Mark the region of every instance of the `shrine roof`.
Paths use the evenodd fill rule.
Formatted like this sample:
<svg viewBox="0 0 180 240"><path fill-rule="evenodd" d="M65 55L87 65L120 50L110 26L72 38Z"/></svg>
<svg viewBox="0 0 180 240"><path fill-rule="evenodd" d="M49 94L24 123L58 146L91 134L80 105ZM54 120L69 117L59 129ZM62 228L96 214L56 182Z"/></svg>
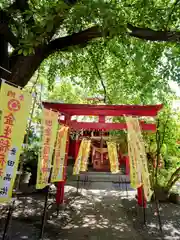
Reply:
<svg viewBox="0 0 180 240"><path fill-rule="evenodd" d="M162 104L156 105L100 105L80 104L68 104L53 102L49 102L47 101L42 103L45 108L54 110L58 111L63 115L67 115L72 116L76 115L83 116L121 116L125 115L140 116L146 116L155 117L162 108L163 106Z"/></svg>

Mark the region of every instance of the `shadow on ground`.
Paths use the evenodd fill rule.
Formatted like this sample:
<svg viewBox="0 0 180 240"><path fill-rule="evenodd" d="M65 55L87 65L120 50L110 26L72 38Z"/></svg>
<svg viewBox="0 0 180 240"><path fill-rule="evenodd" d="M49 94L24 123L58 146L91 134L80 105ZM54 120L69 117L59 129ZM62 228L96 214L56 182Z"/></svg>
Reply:
<svg viewBox="0 0 180 240"><path fill-rule="evenodd" d="M107 184L99 183L88 184L79 186L79 190L78 194L74 183L66 187L66 204L60 208L59 214L57 217L57 209L55 204L54 193L52 193L49 199L48 204L47 220L45 230L45 239L48 240L55 239L59 240L84 239L96 240L117 239L136 239L141 240L158 239L162 239L158 227L158 219L156 215L156 209L154 204L149 205L146 211L146 228L143 224L143 213L142 209L138 209L134 197L135 192L131 191L120 191L116 185L115 189L111 183ZM41 221L44 203L44 194L35 194L33 195L19 198L15 203L15 209L13 213L13 218L9 233L9 238L14 240L27 239L34 240L39 239L41 225ZM160 211L163 227L164 237L163 239L167 240L171 239L174 240L180 239L180 222L179 217L180 209L178 205L170 204L160 204ZM7 205L3 205L0 209L1 213L0 228L2 234L3 228L7 214Z"/></svg>
<svg viewBox="0 0 180 240"><path fill-rule="evenodd" d="M142 208L138 207L136 201L133 199L122 199L122 204L127 214L129 220L132 221L133 225L143 237L146 236L146 239L154 239L175 240L179 240L180 238L180 218L179 220L180 212L180 206L170 203L162 203L159 205L160 219L160 221L158 217L157 205L154 203L148 204L148 206L146 210L145 211L145 217L146 225L144 225L144 212ZM163 233L162 235L160 229L160 224L161 222Z"/></svg>
<svg viewBox="0 0 180 240"><path fill-rule="evenodd" d="M66 205L60 209L59 214L57 218L57 211L56 207L53 203L54 201L52 197L48 202L49 207L47 217L47 221L45 229L45 239L95 239L138 239L136 232L129 223L125 213L124 214L118 192L111 190L111 186L106 186L105 188L101 185L99 189L95 186L89 190L85 189L79 189L78 195L75 187L67 186L67 192L66 196L68 200ZM39 237L44 200L44 196L42 195L34 195L22 198L16 201L12 222L9 233L10 239L39 239ZM4 225L6 213L4 212L1 222L1 230L2 228L2 222ZM5 205L3 209L7 208Z"/></svg>

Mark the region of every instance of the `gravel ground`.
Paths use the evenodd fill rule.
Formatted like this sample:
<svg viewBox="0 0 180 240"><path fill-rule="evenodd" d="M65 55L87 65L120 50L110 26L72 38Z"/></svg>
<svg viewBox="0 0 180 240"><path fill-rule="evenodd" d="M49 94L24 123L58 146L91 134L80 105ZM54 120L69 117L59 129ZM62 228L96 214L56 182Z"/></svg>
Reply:
<svg viewBox="0 0 180 240"><path fill-rule="evenodd" d="M53 204L54 200L53 193L50 197L48 204L48 208L47 221L45 229L45 236L44 240L49 240L54 239L61 240L88 239L92 240L121 239L129 239L147 240L151 239L178 240L180 239L180 219L179 221L180 206L173 204L160 204L160 213L163 230L163 238L159 231L158 220L156 213L156 208L152 203L146 210L146 226L143 225L143 210L137 207L134 199L135 191L119 191L118 186L115 186L110 183L95 183L79 189L79 193L77 195L75 186L66 186L66 195L68 202L60 210L59 216L56 215L56 206ZM15 208L9 234L9 238L14 240L27 239L34 240L39 239L41 221L41 217L43 209L44 197L41 193L40 195L34 195L16 200ZM4 226L6 214L7 206L5 205L0 207L1 218L0 221L0 227L1 235Z"/></svg>
<svg viewBox="0 0 180 240"><path fill-rule="evenodd" d="M138 208L135 201L133 200L128 199L124 199L123 198L122 203L128 216L128 220L129 218L133 223L134 228L137 229L143 238L148 240L153 239L175 240L179 240L180 238L180 206L175 204L169 203L163 203L159 205L160 213L160 221L159 220L157 212L156 204L154 203L149 205L145 211L145 219L146 223L144 226L144 213L142 208ZM160 228L160 222L162 222L161 223L162 229L163 232L161 234Z"/></svg>
<svg viewBox="0 0 180 240"><path fill-rule="evenodd" d="M121 198L121 202L127 215L129 220L133 223L134 228L139 232L143 239L147 239L148 240L153 239L176 240L180 240L180 205L175 204L171 203L160 203L159 206L159 212L160 220L158 216L157 206L155 202L153 203L148 204L147 209L146 207L145 212L144 214L143 208L138 207L135 199L133 195L128 192L128 196L127 198L127 194L123 197ZM160 227L160 223L162 227L162 232L161 234ZM144 222L144 218L145 220L145 225ZM117 187L116 190L118 190Z"/></svg>

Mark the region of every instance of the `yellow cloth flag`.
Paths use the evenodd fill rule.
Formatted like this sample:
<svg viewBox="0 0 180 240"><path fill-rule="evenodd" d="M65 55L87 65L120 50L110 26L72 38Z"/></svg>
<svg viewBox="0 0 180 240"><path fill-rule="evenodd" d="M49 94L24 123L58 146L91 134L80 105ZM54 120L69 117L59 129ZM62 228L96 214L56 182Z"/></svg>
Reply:
<svg viewBox="0 0 180 240"><path fill-rule="evenodd" d="M152 192L150 183L148 167L147 162L147 157L146 153L142 134L138 119L130 117L126 117L126 119L128 130L128 138L129 154L131 159L130 161L130 165L133 165L129 168L133 173L131 173L131 178L133 174L137 175L132 180L134 187L138 187L142 185L143 184L145 198L148 202L150 200L153 192ZM132 151L134 151L134 154L132 154ZM136 161L133 160L135 159Z"/></svg>
<svg viewBox="0 0 180 240"><path fill-rule="evenodd" d="M137 167L137 163L134 151L134 148L129 142L128 140L128 153L129 157L130 169L130 176L131 184L132 188L138 188L139 185L140 187L141 181L139 184L138 180Z"/></svg>
<svg viewBox="0 0 180 240"><path fill-rule="evenodd" d="M42 113L43 113L42 120L41 125L42 123L42 146L40 155L38 161L37 177L36 186L37 189L42 189L48 185L49 181L50 174L51 168L52 158L54 151L54 147L56 139L57 130L58 126L58 113L51 110L50 110L43 108Z"/></svg>
<svg viewBox="0 0 180 240"><path fill-rule="evenodd" d="M75 162L73 170L73 175L77 175L82 171L86 171L87 169L89 153L90 151L91 141L86 139L82 139L79 150L78 155Z"/></svg>
<svg viewBox="0 0 180 240"><path fill-rule="evenodd" d="M147 161L147 157L145 149L145 147L141 130L138 119L135 119L135 128L137 132L138 145L140 154L140 161L142 172L142 182L144 190L144 194L148 202L150 200L153 192L151 189L151 187L149 175L148 165Z"/></svg>
<svg viewBox="0 0 180 240"><path fill-rule="evenodd" d="M2 82L1 86L0 95L0 110L2 111L1 116L1 124L0 147L0 202L6 202L10 200L12 196L12 192L16 175L19 159L24 138L24 135L31 106L32 98L30 94L18 88L14 87Z"/></svg>
<svg viewBox="0 0 180 240"><path fill-rule="evenodd" d="M64 179L63 174L64 176L64 169L66 154L66 148L68 140L68 134L69 128L64 126L59 129L56 142L54 158L53 159L53 166L52 173L51 182L56 182L63 181Z"/></svg>
<svg viewBox="0 0 180 240"><path fill-rule="evenodd" d="M126 122L128 131L127 135L128 141L128 147L130 166L130 173L131 185L133 188L137 188L141 186L142 185L141 168L140 160L139 156L139 152L137 146L137 131L134 127L134 118L130 117L126 117Z"/></svg>
<svg viewBox="0 0 180 240"><path fill-rule="evenodd" d="M80 173L81 163L83 151L83 147L85 139L82 139L79 149L77 157L75 161L74 167L73 170L73 175L78 175Z"/></svg>
<svg viewBox="0 0 180 240"><path fill-rule="evenodd" d="M108 153L110 164L110 169L111 173L115 174L118 173L119 173L119 164L117 150L116 143L114 142L107 142Z"/></svg>
<svg viewBox="0 0 180 240"><path fill-rule="evenodd" d="M81 162L81 166L80 171L83 172L87 171L88 161L90 151L91 145L91 140L85 140L83 148L83 153Z"/></svg>

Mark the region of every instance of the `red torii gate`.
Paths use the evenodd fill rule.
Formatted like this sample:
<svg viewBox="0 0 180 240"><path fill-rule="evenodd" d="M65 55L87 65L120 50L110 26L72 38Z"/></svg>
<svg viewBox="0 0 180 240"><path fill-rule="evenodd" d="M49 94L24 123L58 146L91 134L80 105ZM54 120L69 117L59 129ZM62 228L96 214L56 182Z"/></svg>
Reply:
<svg viewBox="0 0 180 240"><path fill-rule="evenodd" d="M144 116L149 117L155 117L161 109L162 109L163 105L101 105L79 104L69 104L59 103L47 102L43 102L43 106L48 109L51 109L57 111L64 116L64 120L59 120L61 124L64 124L68 126L72 129L77 130L83 129L84 130L100 130L104 131L115 130L121 130L127 128L126 123L106 123L105 118L107 116L113 117L122 116L135 116L140 117ZM66 173L66 166L64 169L64 181L58 183L57 190L56 199L56 203L59 204L63 203L64 197L64 188ZM78 122L75 120L71 120L71 116L99 116L99 122ZM156 132L156 123L146 123L142 120L140 123L142 130L147 131ZM67 164L68 154L66 154L65 167ZM142 196L139 196L138 200L142 203ZM66 153L68 152L69 143L67 144ZM142 191L138 191L138 195L142 195Z"/></svg>

